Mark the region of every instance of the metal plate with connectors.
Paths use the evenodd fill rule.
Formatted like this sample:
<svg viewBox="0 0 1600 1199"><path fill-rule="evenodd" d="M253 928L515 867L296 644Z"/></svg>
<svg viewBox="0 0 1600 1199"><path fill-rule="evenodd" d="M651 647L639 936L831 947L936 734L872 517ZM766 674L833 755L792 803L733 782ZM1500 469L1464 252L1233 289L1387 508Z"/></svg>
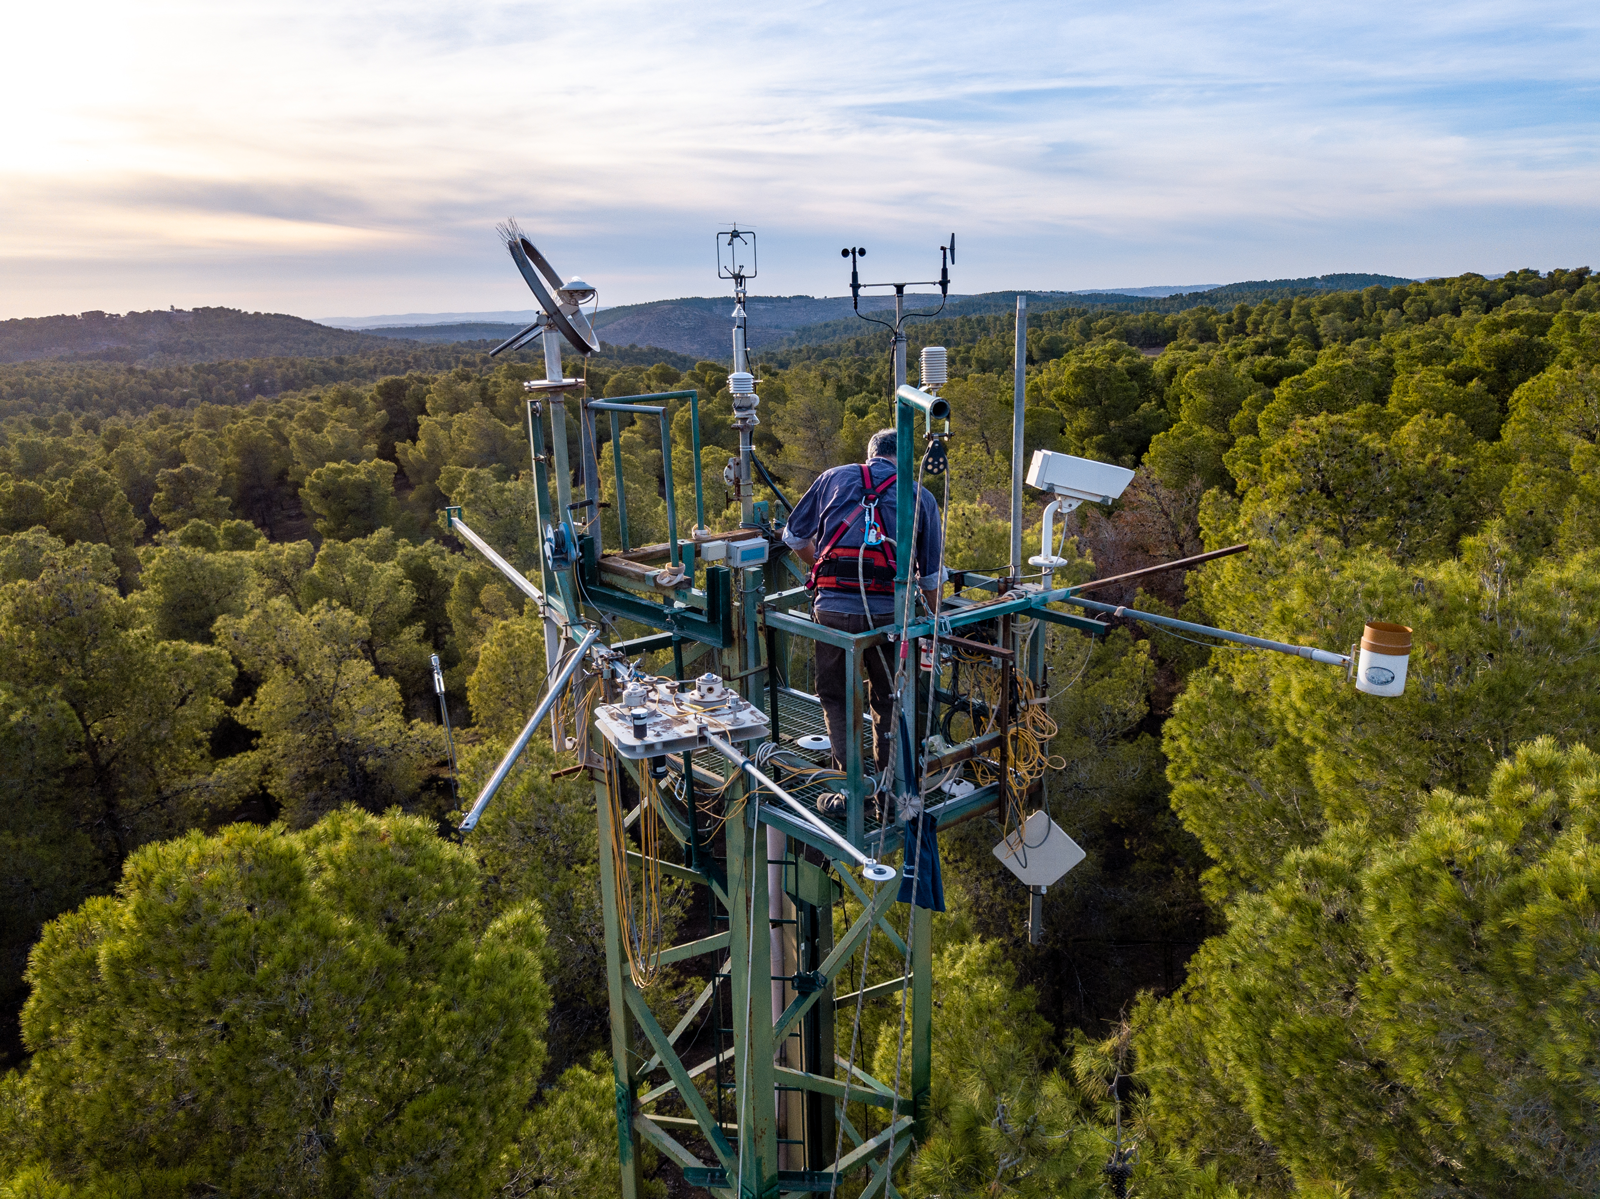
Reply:
<svg viewBox="0 0 1600 1199"><path fill-rule="evenodd" d="M710 748L701 731L707 729L729 742L740 742L769 737L770 725L764 711L725 686L717 676L704 675L689 690L679 691L674 683L659 683L652 686L633 684L626 688L622 703L599 706L595 714L596 726L622 757L634 760Z"/></svg>

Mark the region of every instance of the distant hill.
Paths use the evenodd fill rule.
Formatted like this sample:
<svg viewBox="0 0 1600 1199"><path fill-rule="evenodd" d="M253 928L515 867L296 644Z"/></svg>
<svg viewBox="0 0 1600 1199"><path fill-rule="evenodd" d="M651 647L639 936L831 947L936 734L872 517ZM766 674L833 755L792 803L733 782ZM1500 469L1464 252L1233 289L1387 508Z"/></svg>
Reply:
<svg viewBox="0 0 1600 1199"><path fill-rule="evenodd" d="M505 340L528 323L506 323L482 321L423 325L379 326L363 328L361 332L365 335L391 339L412 340L425 343L444 343L485 341L493 345Z"/></svg>
<svg viewBox="0 0 1600 1199"><path fill-rule="evenodd" d="M382 340L367 335L338 330L296 317L280 314L250 313L228 308L199 308L188 311L172 310L111 314L99 312L0 321L0 363L14 363L44 359L72 359L162 365L277 357L322 357L366 353L382 347Z"/></svg>
<svg viewBox="0 0 1600 1199"><path fill-rule="evenodd" d="M522 327L522 323L487 321L388 326L353 331L285 315L216 307L117 314L98 312L0 321L0 364L59 359L161 366L270 358L325 358L393 353L397 342L482 352ZM722 362L730 358L731 296L671 299L602 310L593 321L607 357L623 363L668 361L685 368L699 358ZM1397 286L1411 280L1380 274L1333 274L1316 277L1239 282L1205 290L1162 296L1099 292L1027 292L1031 312L1070 307L1130 312L1172 313L1206 304L1219 309L1332 291ZM867 327L853 311L849 297L759 296L747 300L751 349L803 348L860 336ZM941 314L946 317L1001 315L1014 311L1017 291L1008 290L972 295L951 295ZM872 313L892 307L892 297L877 295L861 298L861 311ZM938 308L937 295L908 295L908 307Z"/></svg>
<svg viewBox="0 0 1600 1199"><path fill-rule="evenodd" d="M1375 285L1389 287L1412 283L1412 279L1376 274L1333 274L1312 278L1241 282L1197 292L1159 297L1097 292L1027 292L1030 313L1063 308L1165 314L1207 305L1224 311L1241 302L1251 304L1336 291L1359 290ZM864 331L861 320L848 317L799 327L783 342L767 347L778 352L778 362L789 360L781 351L814 347L860 337ZM947 318L1001 315L1015 311L1016 291L985 293L951 302L941 315Z"/></svg>

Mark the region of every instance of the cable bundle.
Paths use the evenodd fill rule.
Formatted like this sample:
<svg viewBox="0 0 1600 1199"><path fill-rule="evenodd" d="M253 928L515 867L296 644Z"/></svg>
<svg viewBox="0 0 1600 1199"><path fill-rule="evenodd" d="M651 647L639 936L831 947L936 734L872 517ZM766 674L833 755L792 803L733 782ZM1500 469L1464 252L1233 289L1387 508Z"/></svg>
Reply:
<svg viewBox="0 0 1600 1199"><path fill-rule="evenodd" d="M1032 784L1043 777L1047 769L1065 770L1066 760L1049 752L1049 745L1060 729L1048 713L1047 705L1039 700L1030 679L1014 674L1006 759L1009 779L1007 810L1003 822L1006 833L1023 822L1023 802ZM1002 697L1003 675L992 659L978 652L962 650L957 660L971 669L972 689L965 697L969 717L980 705L986 717L981 729L974 718L973 736L985 735L996 730ZM999 778L999 763L991 758L977 758L971 761L975 780L983 786Z"/></svg>
<svg viewBox="0 0 1600 1199"><path fill-rule="evenodd" d="M605 766L613 873L617 881L616 906L633 983L642 990L652 985L658 979L663 932L661 893L659 792L648 770L641 772L639 825L642 861L637 895L634 888L627 856L627 838L620 783L620 767L614 755L608 751Z"/></svg>

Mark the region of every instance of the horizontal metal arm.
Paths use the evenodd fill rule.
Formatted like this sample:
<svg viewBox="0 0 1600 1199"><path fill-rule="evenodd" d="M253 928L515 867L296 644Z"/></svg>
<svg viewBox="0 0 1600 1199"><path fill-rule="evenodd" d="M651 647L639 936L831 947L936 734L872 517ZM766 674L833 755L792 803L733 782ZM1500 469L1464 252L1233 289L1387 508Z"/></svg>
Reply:
<svg viewBox="0 0 1600 1199"><path fill-rule="evenodd" d="M733 746L702 726L701 732L709 744L738 768L752 777L798 815L806 824L838 847L867 871L870 878L888 871L882 878L893 877L893 869L880 864L874 859L864 855L827 825L816 819L807 808L756 767L754 763Z"/></svg>
<svg viewBox="0 0 1600 1199"><path fill-rule="evenodd" d="M1057 597L1063 602L1098 612L1123 617L1158 626L1195 633L1249 646L1283 653L1330 665L1347 665L1350 660L1348 655L1256 637L1119 606L1104 604L1069 594Z"/></svg>
<svg viewBox="0 0 1600 1199"><path fill-rule="evenodd" d="M1247 551L1252 547L1247 543L1241 543L1221 549L1152 566L1076 585L1071 588L1073 594L1081 594L1086 591L1170 570L1182 568L1186 569L1205 562ZM1050 544L1047 537L1046 546Z"/></svg>
<svg viewBox="0 0 1600 1199"><path fill-rule="evenodd" d="M447 527L480 552L517 587L526 595L542 606L545 598L537 587L503 558L486 542L465 524L459 516L459 508L451 507L446 509Z"/></svg>
<svg viewBox="0 0 1600 1199"><path fill-rule="evenodd" d="M545 696L480 793L472 808L458 827L460 832L470 832L478 822L483 812L528 744L534 732L556 701L578 667L588 649L600 635L600 628L591 628L586 633L568 662L548 689Z"/></svg>

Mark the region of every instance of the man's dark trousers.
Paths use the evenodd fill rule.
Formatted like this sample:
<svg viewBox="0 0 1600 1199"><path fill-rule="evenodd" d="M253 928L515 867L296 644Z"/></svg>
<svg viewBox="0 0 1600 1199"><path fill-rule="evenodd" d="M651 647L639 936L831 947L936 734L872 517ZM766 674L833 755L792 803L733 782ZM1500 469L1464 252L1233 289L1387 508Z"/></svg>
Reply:
<svg viewBox="0 0 1600 1199"><path fill-rule="evenodd" d="M847 682L846 650L818 641L816 645L816 684L830 740L834 766L842 770L848 737L860 737L860 728L848 729L844 721ZM868 650L862 655L870 708L874 715L874 759L879 775L887 768L892 750L893 664L896 647L887 643ZM818 611L813 614L820 624L840 631L856 634L894 623L892 613L869 616L862 613L841 613Z"/></svg>

